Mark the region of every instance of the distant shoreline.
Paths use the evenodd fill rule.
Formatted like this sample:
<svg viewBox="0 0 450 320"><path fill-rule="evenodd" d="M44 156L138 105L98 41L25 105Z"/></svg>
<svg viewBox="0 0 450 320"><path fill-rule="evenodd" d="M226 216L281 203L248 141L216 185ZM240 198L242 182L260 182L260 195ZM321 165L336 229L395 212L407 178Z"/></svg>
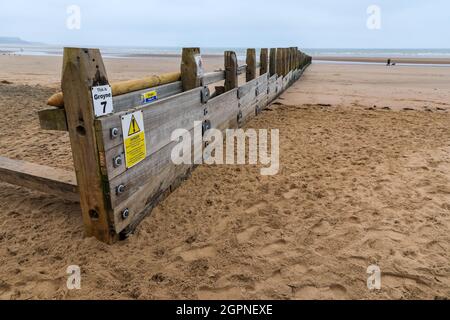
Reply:
<svg viewBox="0 0 450 320"><path fill-rule="evenodd" d="M344 57L340 56L313 56L313 61L334 62L340 62L363 63L381 63L386 64L388 59L391 59L391 63L401 64L405 64L440 65L450 65L450 58L420 58L390 57L354 57L348 56Z"/></svg>

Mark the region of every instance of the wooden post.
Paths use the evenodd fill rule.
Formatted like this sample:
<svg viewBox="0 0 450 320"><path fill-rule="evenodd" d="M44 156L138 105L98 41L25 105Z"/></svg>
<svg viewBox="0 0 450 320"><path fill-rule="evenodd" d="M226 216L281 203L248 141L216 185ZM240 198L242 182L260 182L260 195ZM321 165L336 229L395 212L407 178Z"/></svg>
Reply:
<svg viewBox="0 0 450 320"><path fill-rule="evenodd" d="M277 56L277 52L276 48L271 48L270 51L270 64L269 69L270 75L271 77L276 74L276 68Z"/></svg>
<svg viewBox="0 0 450 320"><path fill-rule="evenodd" d="M202 79L204 74L203 65L201 57L199 48L183 48L182 52L181 73L181 79L184 92L202 86Z"/></svg>
<svg viewBox="0 0 450 320"><path fill-rule="evenodd" d="M284 52L283 57L283 66L284 64L283 71L283 76L285 76L287 75L289 71L288 70L288 48L284 48L283 51Z"/></svg>
<svg viewBox="0 0 450 320"><path fill-rule="evenodd" d="M99 49L64 48L62 87L69 134L80 197L80 201L86 235L89 237L94 236L101 241L111 244L118 239L113 227L113 214L110 203L110 198L106 191L108 190L106 172L105 154L99 150L99 143L94 125L95 118L93 104L91 88L97 86L108 85L107 75Z"/></svg>
<svg viewBox="0 0 450 320"><path fill-rule="evenodd" d="M294 47L293 50L294 60L294 64L293 69L298 69L298 47Z"/></svg>
<svg viewBox="0 0 450 320"><path fill-rule="evenodd" d="M294 56L293 47L290 47L289 50L289 71L292 71L294 68Z"/></svg>
<svg viewBox="0 0 450 320"><path fill-rule="evenodd" d="M225 91L229 91L238 87L238 63L236 55L237 54L233 51L226 51L224 55L225 57Z"/></svg>
<svg viewBox="0 0 450 320"><path fill-rule="evenodd" d="M306 64L306 56L302 51L302 68L304 68Z"/></svg>
<svg viewBox="0 0 450 320"><path fill-rule="evenodd" d="M268 71L269 56L268 55L269 53L267 48L262 48L260 54L260 65L261 63L260 71L260 75L263 75L267 73Z"/></svg>
<svg viewBox="0 0 450 320"><path fill-rule="evenodd" d="M246 77L246 81L248 82L256 78L256 50L254 49L247 49L247 53L246 62L247 66Z"/></svg>
<svg viewBox="0 0 450 320"><path fill-rule="evenodd" d="M281 48L277 48L276 71L276 72L278 75L279 76L283 76L283 49Z"/></svg>

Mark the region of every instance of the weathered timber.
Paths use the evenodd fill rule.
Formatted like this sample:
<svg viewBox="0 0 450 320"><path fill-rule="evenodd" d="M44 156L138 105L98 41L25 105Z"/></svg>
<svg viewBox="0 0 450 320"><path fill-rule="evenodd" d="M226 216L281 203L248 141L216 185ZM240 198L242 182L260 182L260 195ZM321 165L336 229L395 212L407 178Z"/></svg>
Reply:
<svg viewBox="0 0 450 320"><path fill-rule="evenodd" d="M202 79L204 75L203 64L202 59L200 53L200 48L183 48L182 52L181 73L181 79L183 87L183 91L187 91L202 86Z"/></svg>
<svg viewBox="0 0 450 320"><path fill-rule="evenodd" d="M252 48L248 49L247 50L246 62L247 66L246 75L246 80L247 82L252 80L256 78L256 50Z"/></svg>
<svg viewBox="0 0 450 320"><path fill-rule="evenodd" d="M40 165L19 160L15 160L3 157L0 156L0 181L34 190L40 192L51 194L73 202L79 202L78 186L77 185L75 173L56 168Z"/></svg>
<svg viewBox="0 0 450 320"><path fill-rule="evenodd" d="M238 63L236 55L236 53L232 51L226 51L224 55L225 75L225 91L229 91L233 89L238 87Z"/></svg>
<svg viewBox="0 0 450 320"><path fill-rule="evenodd" d="M178 71L174 73L169 73L158 75L154 75L146 78L134 80L130 80L113 83L111 86L113 96L118 96L132 92L137 91L170 83L178 81L181 79L181 75ZM61 108L64 107L64 97L62 92L55 94L48 99L47 103L48 105Z"/></svg>
<svg viewBox="0 0 450 320"><path fill-rule="evenodd" d="M277 72L276 72L277 54L277 49L275 48L271 48L270 51L270 63L269 70L270 76L274 76Z"/></svg>
<svg viewBox="0 0 450 320"><path fill-rule="evenodd" d="M104 155L98 151L98 138L95 131L94 122L95 118L91 93L92 86L108 85L108 80L103 61L99 50L93 49L65 48L63 62L63 77L62 86L70 139L80 196L80 200L86 236L94 236L105 243L112 243L119 239L113 230L112 214L109 197L105 190L105 170Z"/></svg>
<svg viewBox="0 0 450 320"><path fill-rule="evenodd" d="M269 52L267 48L262 48L260 54L260 75L266 74L268 71L269 56Z"/></svg>

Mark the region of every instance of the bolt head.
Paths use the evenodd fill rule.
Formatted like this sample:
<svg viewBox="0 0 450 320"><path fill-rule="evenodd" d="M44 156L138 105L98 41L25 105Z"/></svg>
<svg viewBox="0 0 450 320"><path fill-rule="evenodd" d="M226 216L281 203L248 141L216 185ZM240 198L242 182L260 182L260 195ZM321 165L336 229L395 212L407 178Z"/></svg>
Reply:
<svg viewBox="0 0 450 320"><path fill-rule="evenodd" d="M117 194L121 194L124 193L125 190L125 186L123 185L119 185L116 190L117 192Z"/></svg>
<svg viewBox="0 0 450 320"><path fill-rule="evenodd" d="M111 134L112 138L114 138L118 137L119 133L119 129L117 128L112 128L111 130Z"/></svg>
<svg viewBox="0 0 450 320"><path fill-rule="evenodd" d="M129 209L125 209L124 211L123 209L121 216L122 214L122 219L125 220L129 217Z"/></svg>

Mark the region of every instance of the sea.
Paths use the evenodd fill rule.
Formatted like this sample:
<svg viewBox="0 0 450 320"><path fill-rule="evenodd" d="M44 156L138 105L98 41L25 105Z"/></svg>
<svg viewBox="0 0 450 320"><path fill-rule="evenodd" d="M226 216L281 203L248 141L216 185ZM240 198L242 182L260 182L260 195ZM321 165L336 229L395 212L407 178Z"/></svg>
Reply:
<svg viewBox="0 0 450 320"><path fill-rule="evenodd" d="M450 58L450 49L363 49L353 48L349 49L317 48L299 48L304 52L312 56L327 56L350 57L379 57L402 58ZM180 55L182 47L129 47L111 46L109 47L100 47L103 56L109 58L145 57L151 55ZM0 45L0 54L5 54L35 56L63 56L63 46L37 45ZM202 55L223 55L223 52L229 50L235 51L239 60L245 60L246 52L246 48L211 48L205 47L201 49Z"/></svg>

